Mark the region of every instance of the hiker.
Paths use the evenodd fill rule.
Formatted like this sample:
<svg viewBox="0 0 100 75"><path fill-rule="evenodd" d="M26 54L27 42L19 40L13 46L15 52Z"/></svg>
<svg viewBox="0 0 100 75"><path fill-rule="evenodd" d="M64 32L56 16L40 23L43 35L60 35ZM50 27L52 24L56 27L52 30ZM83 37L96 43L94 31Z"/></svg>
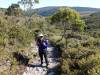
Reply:
<svg viewBox="0 0 100 75"><path fill-rule="evenodd" d="M46 64L47 67L48 65L47 53L48 41L48 40L44 38L44 35L43 34L39 34L37 40L36 41L37 47L38 45L39 54L41 62L41 67L43 63L43 56L44 56Z"/></svg>

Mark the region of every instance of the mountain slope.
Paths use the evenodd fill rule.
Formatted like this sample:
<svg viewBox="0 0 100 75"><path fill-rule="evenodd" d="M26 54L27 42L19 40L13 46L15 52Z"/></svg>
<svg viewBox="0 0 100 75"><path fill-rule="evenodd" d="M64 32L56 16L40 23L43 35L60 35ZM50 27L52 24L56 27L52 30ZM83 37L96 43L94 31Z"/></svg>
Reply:
<svg viewBox="0 0 100 75"><path fill-rule="evenodd" d="M32 12L34 13L35 12L42 16L49 16L54 14L59 8L64 7L68 7L66 6L49 6L51 7L46 7L35 9L34 8ZM82 15L86 15L86 16L92 13L99 12L100 12L100 8L96 8L84 7L69 7L77 11ZM5 12L6 10L6 8L0 8L0 11ZM28 15L26 14L31 12L28 11L24 14Z"/></svg>
<svg viewBox="0 0 100 75"><path fill-rule="evenodd" d="M59 8L64 7L66 6L60 6L62 7L58 6L53 6L51 7L45 7L33 10L35 11L38 10L38 14L44 16L48 16L54 14ZM82 14L92 13L96 12L100 12L100 9L99 8L95 8L83 7L72 7L70 8L74 9Z"/></svg>

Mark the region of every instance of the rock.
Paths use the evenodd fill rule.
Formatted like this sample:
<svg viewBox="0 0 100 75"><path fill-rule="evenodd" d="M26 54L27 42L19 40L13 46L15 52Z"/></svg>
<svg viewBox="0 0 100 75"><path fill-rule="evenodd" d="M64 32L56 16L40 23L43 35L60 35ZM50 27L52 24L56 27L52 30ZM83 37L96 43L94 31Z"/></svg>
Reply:
<svg viewBox="0 0 100 75"><path fill-rule="evenodd" d="M25 71L23 74L23 75L27 75Z"/></svg>
<svg viewBox="0 0 100 75"><path fill-rule="evenodd" d="M55 73L54 72L50 72L50 73L47 74L49 75L55 75Z"/></svg>

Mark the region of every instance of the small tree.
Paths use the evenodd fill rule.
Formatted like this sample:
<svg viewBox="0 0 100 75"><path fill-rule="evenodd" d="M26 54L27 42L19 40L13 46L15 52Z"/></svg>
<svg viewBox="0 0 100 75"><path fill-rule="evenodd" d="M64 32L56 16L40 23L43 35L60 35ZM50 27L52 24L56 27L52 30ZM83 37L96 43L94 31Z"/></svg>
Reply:
<svg viewBox="0 0 100 75"><path fill-rule="evenodd" d="M39 3L39 0L22 0L18 1L18 4L20 4L24 6L24 11L26 8L26 7L31 9L35 3Z"/></svg>
<svg viewBox="0 0 100 75"><path fill-rule="evenodd" d="M12 15L19 16L21 14L21 10L19 5L17 4L12 4L12 5L8 7L6 14L8 15Z"/></svg>
<svg viewBox="0 0 100 75"><path fill-rule="evenodd" d="M63 31L64 29L63 33L62 38L64 37L66 40L66 48L67 46L67 41L66 30L68 29L73 30L71 29L75 29L79 31L83 31L84 29L85 23L82 19L81 21L81 18L78 12L75 11L69 8L60 8L51 18L51 23L55 23L63 25ZM61 38L61 40L62 40L62 39Z"/></svg>
<svg viewBox="0 0 100 75"><path fill-rule="evenodd" d="M17 2L19 3L18 4L22 5L23 7L24 5L24 13L27 9L28 13L28 15L32 13L32 11L31 11L33 6L35 6L33 5L39 3L39 0L21 0Z"/></svg>

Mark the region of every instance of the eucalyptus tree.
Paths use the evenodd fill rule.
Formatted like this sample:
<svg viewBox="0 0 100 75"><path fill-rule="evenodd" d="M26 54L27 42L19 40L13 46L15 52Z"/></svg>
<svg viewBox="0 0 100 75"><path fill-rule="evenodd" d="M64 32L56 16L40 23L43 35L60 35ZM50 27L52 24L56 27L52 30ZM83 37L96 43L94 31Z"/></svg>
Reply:
<svg viewBox="0 0 100 75"><path fill-rule="evenodd" d="M18 1L18 4L22 5L23 7L24 5L24 10L23 14L26 16L26 15L30 17L27 19L26 17L25 25L28 25L29 28L32 24L32 17L31 19L33 11L34 10L32 10L34 6L34 5L39 3L39 0L22 0Z"/></svg>
<svg viewBox="0 0 100 75"><path fill-rule="evenodd" d="M76 29L78 31L84 31L85 23L81 18L79 14L79 13L74 10L70 8L60 8L51 18L51 23L56 23L62 25L63 25L63 34L61 39L62 41L63 37L66 39L66 43L67 43L67 41L66 30L70 29L68 30ZM67 45L68 44L66 44L66 45Z"/></svg>
<svg viewBox="0 0 100 75"><path fill-rule="evenodd" d="M39 3L39 0L22 0L18 1L18 3L19 4L23 6L24 6L24 10L28 9L32 9L32 8L34 5L35 4ZM26 7L27 7L27 8L26 9Z"/></svg>
<svg viewBox="0 0 100 75"><path fill-rule="evenodd" d="M22 0L18 1L18 4L22 5L23 7L24 5L24 13L25 13L29 16L33 15L32 14L32 9L34 6L34 5L39 3L39 0Z"/></svg>

